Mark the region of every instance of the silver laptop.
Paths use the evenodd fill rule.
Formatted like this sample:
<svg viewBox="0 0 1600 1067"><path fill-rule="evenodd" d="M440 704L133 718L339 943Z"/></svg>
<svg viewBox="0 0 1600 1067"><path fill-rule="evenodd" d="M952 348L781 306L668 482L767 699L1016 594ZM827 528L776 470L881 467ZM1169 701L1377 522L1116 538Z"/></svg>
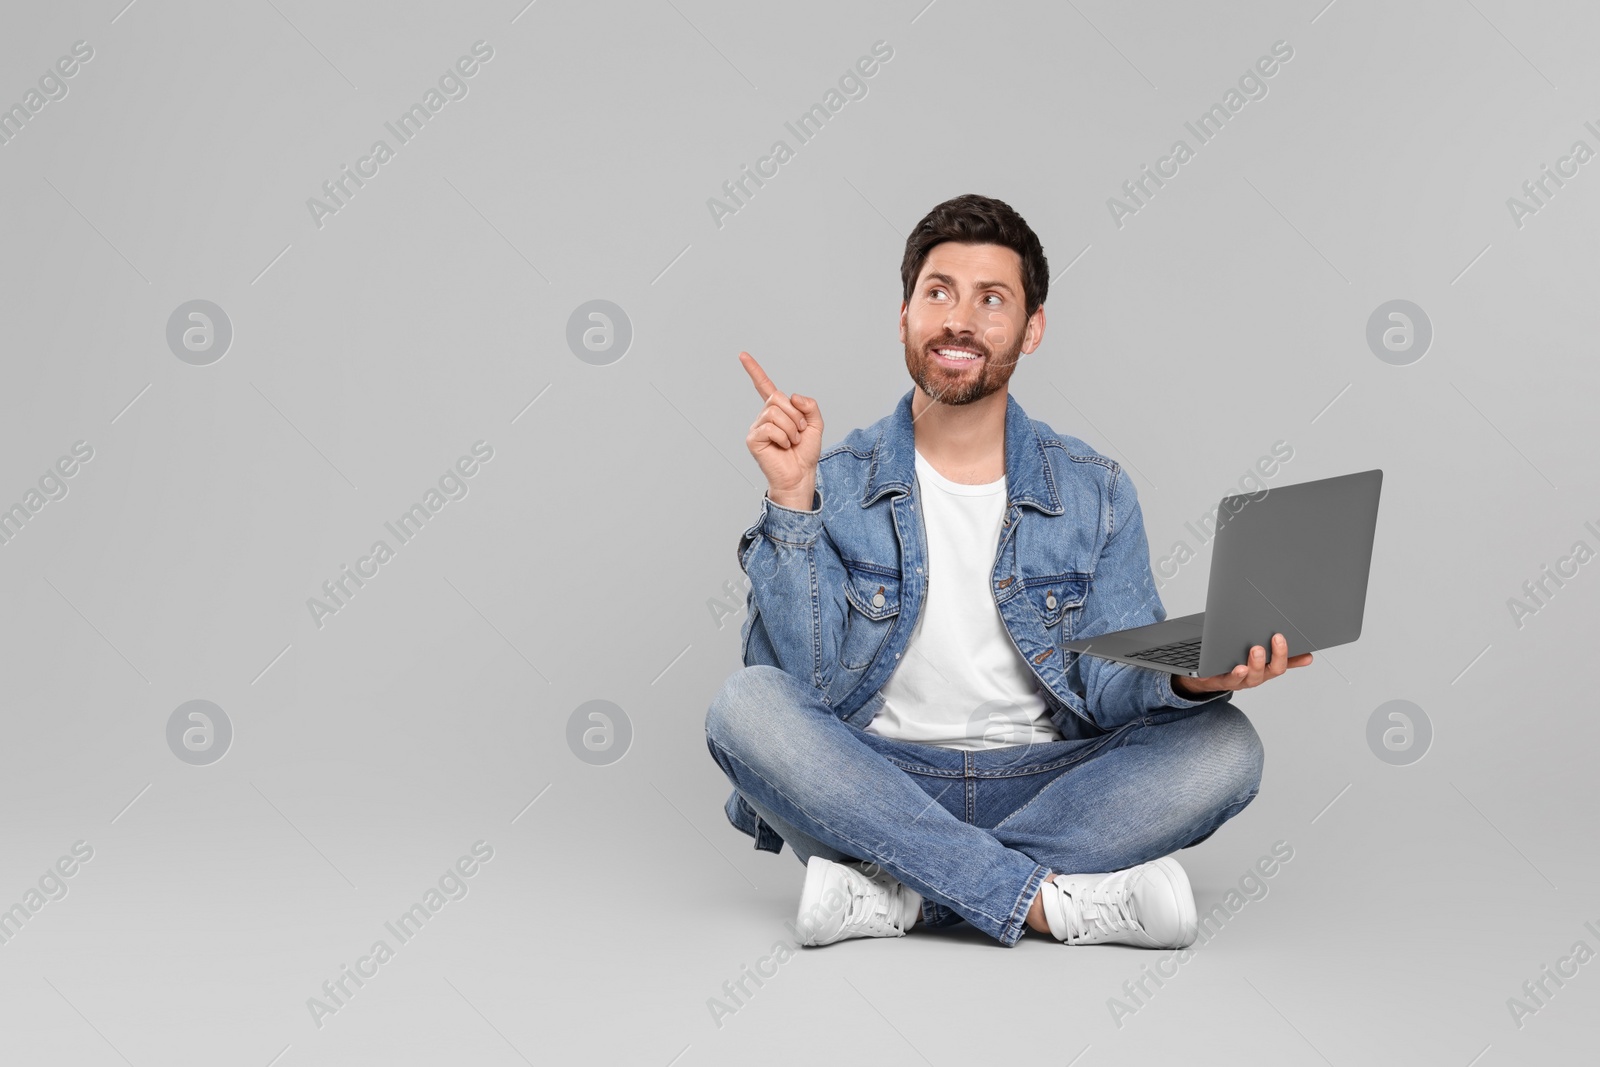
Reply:
<svg viewBox="0 0 1600 1067"><path fill-rule="evenodd" d="M1285 634L1289 657L1355 641L1361 632L1383 472L1378 469L1223 497L1219 509L1204 612L1064 643L1065 650L1191 677L1212 677L1248 661L1249 649L1260 644L1271 655L1272 634Z"/></svg>

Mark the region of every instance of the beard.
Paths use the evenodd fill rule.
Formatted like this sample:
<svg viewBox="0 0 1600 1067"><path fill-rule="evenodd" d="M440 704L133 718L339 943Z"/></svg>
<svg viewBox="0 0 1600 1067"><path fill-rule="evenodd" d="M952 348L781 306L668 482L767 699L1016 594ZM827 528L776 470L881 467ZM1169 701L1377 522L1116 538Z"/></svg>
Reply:
<svg viewBox="0 0 1600 1067"><path fill-rule="evenodd" d="M953 406L970 404L988 397L1006 386L1020 356L1023 339L1020 335L1014 345L997 353L977 338L962 339L946 335L919 348L908 341L905 346L906 366L915 384L934 401ZM983 357L975 369L955 369L942 366L932 352L935 348L953 346L976 349Z"/></svg>

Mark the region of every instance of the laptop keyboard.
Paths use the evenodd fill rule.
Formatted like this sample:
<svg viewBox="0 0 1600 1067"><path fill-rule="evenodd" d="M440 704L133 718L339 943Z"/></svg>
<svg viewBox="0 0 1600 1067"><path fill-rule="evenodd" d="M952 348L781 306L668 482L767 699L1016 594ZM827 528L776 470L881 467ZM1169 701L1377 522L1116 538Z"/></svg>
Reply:
<svg viewBox="0 0 1600 1067"><path fill-rule="evenodd" d="M1201 638L1187 640L1151 648L1129 654L1131 658L1145 659L1187 669L1198 669Z"/></svg>

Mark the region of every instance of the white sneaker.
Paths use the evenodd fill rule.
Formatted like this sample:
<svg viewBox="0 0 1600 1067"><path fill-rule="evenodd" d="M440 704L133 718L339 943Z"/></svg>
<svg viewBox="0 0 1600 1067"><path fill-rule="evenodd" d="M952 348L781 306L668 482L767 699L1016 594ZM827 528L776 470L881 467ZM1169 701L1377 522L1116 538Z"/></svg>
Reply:
<svg viewBox="0 0 1600 1067"><path fill-rule="evenodd" d="M1185 948L1197 939L1197 914L1190 883L1178 860L1169 856L1112 873L1061 875L1041 885L1042 907L1052 935L1070 945L1122 943L1148 948Z"/></svg>
<svg viewBox="0 0 1600 1067"><path fill-rule="evenodd" d="M922 897L876 865L860 861L836 862L814 855L809 858L796 921L796 932L803 946L819 946L854 937L903 937L920 913Z"/></svg>

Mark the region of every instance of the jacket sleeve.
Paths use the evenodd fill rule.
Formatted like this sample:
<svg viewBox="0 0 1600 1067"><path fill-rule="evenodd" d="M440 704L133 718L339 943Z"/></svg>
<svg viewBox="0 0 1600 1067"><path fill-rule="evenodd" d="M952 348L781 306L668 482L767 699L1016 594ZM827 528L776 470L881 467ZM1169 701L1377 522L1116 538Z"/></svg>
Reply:
<svg viewBox="0 0 1600 1067"><path fill-rule="evenodd" d="M1163 621L1168 617L1154 583L1140 505L1135 488L1120 466L1112 480L1110 533L1095 570L1090 592L1085 602L1082 629L1074 637L1088 637ZM1172 688L1172 674L1087 655L1079 655L1068 670L1075 690L1083 694L1089 715L1101 728L1110 729L1146 718L1151 712L1166 708L1190 709L1210 702L1231 700L1232 690L1194 701L1178 694Z"/></svg>
<svg viewBox="0 0 1600 1067"><path fill-rule="evenodd" d="M824 491L819 470L812 510L802 511L776 504L764 492L758 520L741 535L738 546L739 563L750 583L747 598L747 616L741 631L744 665L770 664L818 688L826 687L844 608L844 569L837 550L826 532L823 520Z"/></svg>

